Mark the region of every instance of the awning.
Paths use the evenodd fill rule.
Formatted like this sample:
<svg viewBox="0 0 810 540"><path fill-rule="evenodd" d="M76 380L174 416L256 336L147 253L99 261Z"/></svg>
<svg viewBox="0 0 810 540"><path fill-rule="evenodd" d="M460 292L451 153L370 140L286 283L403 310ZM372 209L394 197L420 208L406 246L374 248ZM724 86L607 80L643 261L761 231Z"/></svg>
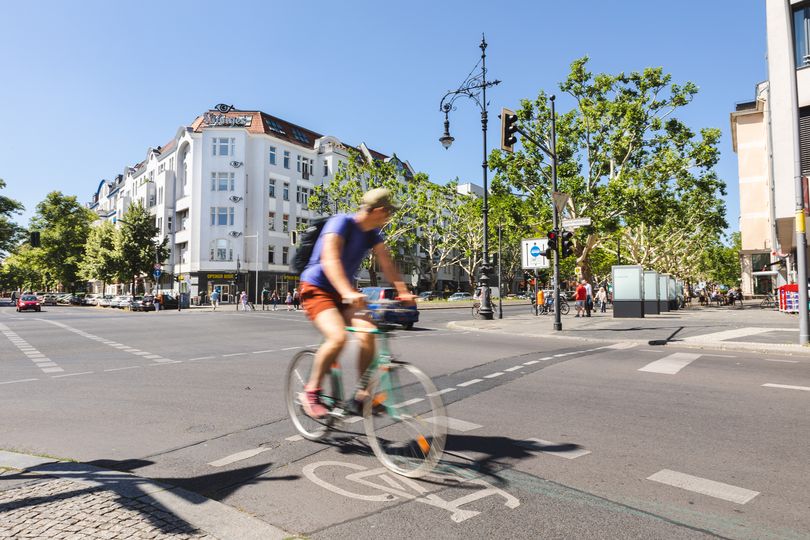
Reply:
<svg viewBox="0 0 810 540"><path fill-rule="evenodd" d="M770 270L766 271L758 271L752 272L752 276L774 276L779 274L779 272L774 270Z"/></svg>

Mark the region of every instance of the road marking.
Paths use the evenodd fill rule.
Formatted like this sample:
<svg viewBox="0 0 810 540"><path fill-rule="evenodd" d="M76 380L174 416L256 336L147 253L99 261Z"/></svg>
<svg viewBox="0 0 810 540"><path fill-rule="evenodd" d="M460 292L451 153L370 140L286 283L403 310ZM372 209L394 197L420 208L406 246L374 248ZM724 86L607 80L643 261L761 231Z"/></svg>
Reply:
<svg viewBox="0 0 810 540"><path fill-rule="evenodd" d="M211 359L215 358L215 356L205 356L201 357L198 357L187 360L189 361L204 360Z"/></svg>
<svg viewBox="0 0 810 540"><path fill-rule="evenodd" d="M526 447L531 450L550 455L567 459L575 459L591 453L590 451L570 445L534 438L531 438L516 442L520 446ZM534 448L538 443L541 448Z"/></svg>
<svg viewBox="0 0 810 540"><path fill-rule="evenodd" d="M253 354L262 354L267 353L276 352L276 350L263 350L259 351L253 351L252 355ZM214 358L212 357L204 357L207 358Z"/></svg>
<svg viewBox="0 0 810 540"><path fill-rule="evenodd" d="M112 368L103 370L103 371L108 372L118 371L132 369L139 368L142 366L126 366L128 367Z"/></svg>
<svg viewBox="0 0 810 540"><path fill-rule="evenodd" d="M241 352L237 353L233 353L221 355L224 357L229 357L245 355L248 354L244 352Z"/></svg>
<svg viewBox="0 0 810 540"><path fill-rule="evenodd" d="M174 364L178 363L182 363L182 361L178 360L165 360L161 362L157 362L150 364L147 365L149 366L160 366Z"/></svg>
<svg viewBox="0 0 810 540"><path fill-rule="evenodd" d="M436 392L428 393L427 396L430 397L441 395L451 392L456 390L456 388L448 388L440 390Z"/></svg>
<svg viewBox="0 0 810 540"><path fill-rule="evenodd" d="M296 346L294 347L290 347L281 349L281 351L286 351L298 349L303 347L301 346Z"/></svg>
<svg viewBox="0 0 810 540"><path fill-rule="evenodd" d="M299 441L305 439L300 435L292 435L294 436L287 437L285 440L292 442Z"/></svg>
<svg viewBox="0 0 810 540"><path fill-rule="evenodd" d="M60 327L81 336L107 345L111 347L142 357L150 358L163 358L159 355L155 355L147 351L143 351L132 347L124 346L126 348L121 348L121 344L100 337L78 329L65 324L50 320L38 318L37 320ZM167 362L173 362L167 359L166 359Z"/></svg>
<svg viewBox="0 0 810 540"><path fill-rule="evenodd" d="M415 404L424 401L424 398L414 398L398 404L396 404L392 407L396 408L400 408Z"/></svg>
<svg viewBox="0 0 810 540"><path fill-rule="evenodd" d="M456 386L463 387L464 387L472 385L481 382L483 382L483 379L474 379L461 383L460 383Z"/></svg>
<svg viewBox="0 0 810 540"><path fill-rule="evenodd" d="M140 351L138 352L131 353L139 356L148 356L153 354L147 351Z"/></svg>
<svg viewBox="0 0 810 540"><path fill-rule="evenodd" d="M714 341L721 340L726 340L776 331L780 331L783 329L775 328L749 327L740 328L718 332L687 337L683 338L683 341L689 341L710 340Z"/></svg>
<svg viewBox="0 0 810 540"><path fill-rule="evenodd" d="M637 370L648 372L667 374L671 375L676 374L682 369L701 356L701 354L683 353L678 352L650 363Z"/></svg>
<svg viewBox="0 0 810 540"><path fill-rule="evenodd" d="M248 450L236 453L218 460L208 463L208 465L215 467L221 467L243 460L248 459L266 451L270 448L256 448L254 449Z"/></svg>
<svg viewBox="0 0 810 540"><path fill-rule="evenodd" d="M619 350L628 349L636 347L637 343L627 342L620 342L616 343L606 346L601 347L598 349L610 349Z"/></svg>
<svg viewBox="0 0 810 540"><path fill-rule="evenodd" d="M495 378L503 375L505 373L501 372L498 372L487 375L485 375L484 378L487 379Z"/></svg>
<svg viewBox="0 0 810 540"><path fill-rule="evenodd" d="M0 382L0 385L10 384L22 382L36 381L39 379L35 378L27 378L29 379L24 379L8 381Z"/></svg>
<svg viewBox="0 0 810 540"><path fill-rule="evenodd" d="M539 361L547 361L553 359L553 356L549 356L541 358L540 357Z"/></svg>
<svg viewBox="0 0 810 540"><path fill-rule="evenodd" d="M507 368L503 371L508 372L512 372L522 368L523 367L525 367L521 364L510 368Z"/></svg>
<svg viewBox="0 0 810 540"><path fill-rule="evenodd" d="M145 356L146 359L158 359L162 358L160 355L153 354Z"/></svg>
<svg viewBox="0 0 810 540"><path fill-rule="evenodd" d="M534 360L530 361L524 362L524 366L525 364L526 366L536 364L540 362L540 360Z"/></svg>
<svg viewBox="0 0 810 540"><path fill-rule="evenodd" d="M439 423L441 421L450 429L461 432L466 432L481 428L482 426L471 422L449 417L432 417L424 419L428 422L435 424Z"/></svg>
<svg viewBox="0 0 810 540"><path fill-rule="evenodd" d="M810 387L790 385L777 384L773 383L766 383L761 386L766 387L788 389L807 391L810 391Z"/></svg>
<svg viewBox="0 0 810 540"><path fill-rule="evenodd" d="M35 348L8 327L0 323L0 331L24 354L38 367L45 373L58 372L63 372L64 370Z"/></svg>
<svg viewBox="0 0 810 540"><path fill-rule="evenodd" d="M799 361L797 360L793 360L775 359L763 359L763 360L771 362L790 363L799 363Z"/></svg>
<svg viewBox="0 0 810 540"><path fill-rule="evenodd" d="M89 372L69 373L71 374L55 375L51 377L53 378L60 378L69 377L87 374L91 374L95 372L92 371L87 371Z"/></svg>
<svg viewBox="0 0 810 540"><path fill-rule="evenodd" d="M739 504L745 504L757 496L759 492L711 480L690 475L670 470L664 469L648 477L649 480L714 497Z"/></svg>

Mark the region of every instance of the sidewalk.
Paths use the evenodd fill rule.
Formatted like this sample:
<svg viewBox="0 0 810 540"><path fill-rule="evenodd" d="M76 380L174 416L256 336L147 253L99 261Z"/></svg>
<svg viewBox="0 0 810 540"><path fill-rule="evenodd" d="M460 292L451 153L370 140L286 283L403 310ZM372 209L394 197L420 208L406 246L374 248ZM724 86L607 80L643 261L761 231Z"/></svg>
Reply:
<svg viewBox="0 0 810 540"><path fill-rule="evenodd" d="M527 305L525 314L507 316L492 321L465 319L449 323L448 327L454 329L537 337L543 339L565 338L604 342L631 342L646 345L673 345L689 347L804 355L810 355L810 347L798 346L798 316L747 305L744 309L732 307L693 307L638 319L614 319L611 310L603 314L595 310L590 318L574 318L573 306L571 314L562 317L562 331L553 330L554 314L534 316Z"/></svg>
<svg viewBox="0 0 810 540"><path fill-rule="evenodd" d="M153 481L127 473L103 469L89 465L11 452L0 451L0 538L26 538L37 539L52 538L64 540L105 539L121 540L138 539L206 540L256 540L294 538L290 534L234 508L185 490Z"/></svg>

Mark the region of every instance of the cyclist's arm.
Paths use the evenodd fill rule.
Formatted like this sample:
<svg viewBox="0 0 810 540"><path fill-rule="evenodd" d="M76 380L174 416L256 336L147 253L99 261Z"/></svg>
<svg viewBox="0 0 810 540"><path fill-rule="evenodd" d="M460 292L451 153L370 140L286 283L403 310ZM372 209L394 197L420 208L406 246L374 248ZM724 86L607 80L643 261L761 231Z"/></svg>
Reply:
<svg viewBox="0 0 810 540"><path fill-rule="evenodd" d="M388 281L392 283L397 290L399 297L410 298L413 296L407 288L402 277L391 258L388 250L383 242L379 242L374 246L373 251L379 262L384 275Z"/></svg>
<svg viewBox="0 0 810 540"><path fill-rule="evenodd" d="M344 246L344 240L342 236L336 233L327 233L324 237L324 241L320 258L321 265L324 273L331 284L342 298L353 298L358 294L347 277L341 258L341 254Z"/></svg>

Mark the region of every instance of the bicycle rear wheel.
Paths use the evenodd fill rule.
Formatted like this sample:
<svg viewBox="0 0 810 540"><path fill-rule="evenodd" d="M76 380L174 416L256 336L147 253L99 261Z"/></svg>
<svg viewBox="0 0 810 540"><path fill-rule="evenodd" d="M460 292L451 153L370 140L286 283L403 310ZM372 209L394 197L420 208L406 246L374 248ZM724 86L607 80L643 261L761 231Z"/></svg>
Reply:
<svg viewBox="0 0 810 540"><path fill-rule="evenodd" d="M382 365L377 371L369 386L370 397L364 404L365 429L374 453L384 466L395 473L412 478L421 477L433 470L442 455L446 439L446 418L443 403L435 386L427 375L413 365L401 363Z"/></svg>
<svg viewBox="0 0 810 540"><path fill-rule="evenodd" d="M334 420L333 416L329 415L321 419L316 419L307 415L302 406L304 387L309 378L315 357L315 352L311 350L304 350L296 354L289 365L286 382L285 399L289 416L299 434L307 439L315 441L322 439L329 430ZM324 378L322 396L322 403L330 410L336 401L331 383L332 379L328 374Z"/></svg>
<svg viewBox="0 0 810 540"><path fill-rule="evenodd" d="M472 318L475 319L480 319L480 305L475 305L475 303L472 307Z"/></svg>
<svg viewBox="0 0 810 540"><path fill-rule="evenodd" d="M570 308L569 304L565 302L561 302L560 305L560 311L561 315L566 315L570 312Z"/></svg>

